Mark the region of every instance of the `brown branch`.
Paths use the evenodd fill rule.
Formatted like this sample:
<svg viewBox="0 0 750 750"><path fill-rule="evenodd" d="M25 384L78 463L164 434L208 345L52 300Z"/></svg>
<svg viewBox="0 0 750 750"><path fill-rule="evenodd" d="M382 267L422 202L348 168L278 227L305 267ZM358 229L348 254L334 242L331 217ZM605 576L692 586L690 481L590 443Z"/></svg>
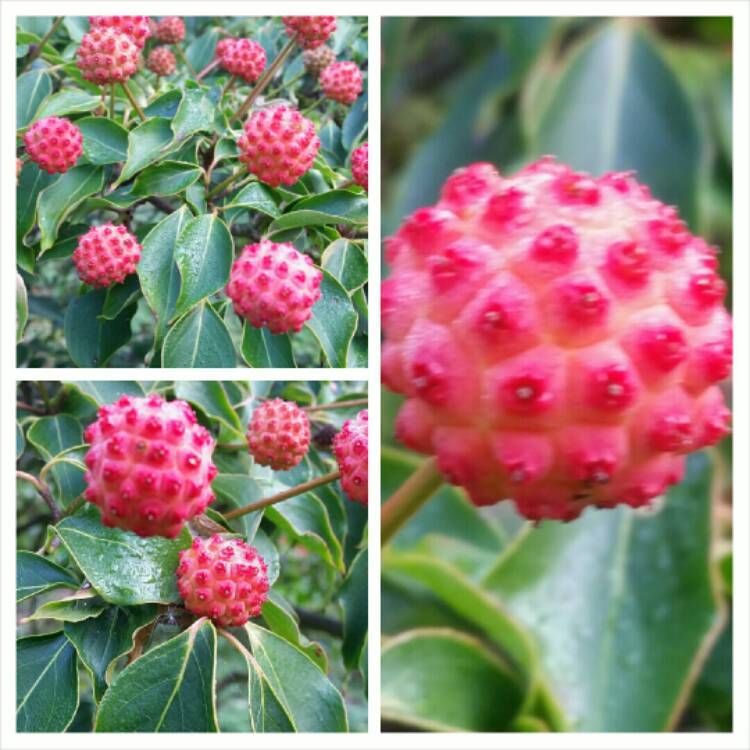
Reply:
<svg viewBox="0 0 750 750"><path fill-rule="evenodd" d="M368 405L368 398L363 398L346 400L330 403L313 405L302 407L300 408L306 412L312 412L326 410L341 409L364 405Z"/></svg>
<svg viewBox="0 0 750 750"><path fill-rule="evenodd" d="M28 482L33 485L48 507L53 518L53 522L57 522L63 515L62 511L55 500L46 484L31 474L21 471L16 471L17 478Z"/></svg>
<svg viewBox="0 0 750 750"><path fill-rule="evenodd" d="M299 623L302 628L316 630L327 633L335 637L339 638L343 637L343 625L341 621L335 619L319 613L304 609L299 607L295 607L295 612L299 619Z"/></svg>
<svg viewBox="0 0 750 750"><path fill-rule="evenodd" d="M17 408L22 410L29 411L36 414L43 415L47 414L46 410L21 401L17 401Z"/></svg>

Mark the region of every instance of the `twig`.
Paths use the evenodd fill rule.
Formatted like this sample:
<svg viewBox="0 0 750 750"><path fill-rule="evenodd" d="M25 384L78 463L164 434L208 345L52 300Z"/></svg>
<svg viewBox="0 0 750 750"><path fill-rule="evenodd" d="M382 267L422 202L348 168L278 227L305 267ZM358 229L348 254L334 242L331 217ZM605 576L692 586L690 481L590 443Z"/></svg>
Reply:
<svg viewBox="0 0 750 750"><path fill-rule="evenodd" d="M337 409L341 409L369 404L368 403L368 398L363 398L346 400L330 403L313 405L301 407L302 411L309 412Z"/></svg>
<svg viewBox="0 0 750 750"><path fill-rule="evenodd" d="M301 79L307 74L305 70L289 81L284 83L280 86L272 91L268 92L267 98L270 99L276 98L277 95L281 93L284 89L289 87Z"/></svg>
<svg viewBox="0 0 750 750"><path fill-rule="evenodd" d="M136 111L141 121L145 122L147 118L146 118L145 114L136 100L133 94L130 90L125 80L121 81L121 85L126 94L131 104Z"/></svg>
<svg viewBox="0 0 750 750"><path fill-rule="evenodd" d="M211 199L219 193L223 192L227 188L240 176L244 173L244 169L241 168L232 173L229 177L216 185L207 195L207 199Z"/></svg>
<svg viewBox="0 0 750 750"><path fill-rule="evenodd" d="M46 410L21 401L17 401L17 408L32 412L36 414L43 415L47 414Z"/></svg>
<svg viewBox="0 0 750 750"><path fill-rule="evenodd" d="M335 619L322 614L307 610L299 607L295 607L295 611L299 619L299 624L306 629L308 628L324 632L339 638L343 637L343 625L341 621Z"/></svg>
<svg viewBox="0 0 750 750"><path fill-rule="evenodd" d="M149 196L144 202L150 203L157 208L162 211L166 213L170 213L174 212L175 208L167 201L157 196Z"/></svg>
<svg viewBox="0 0 750 750"><path fill-rule="evenodd" d="M28 482L33 485L48 507L55 523L63 516L62 511L53 497L47 485L36 477L26 472L20 471L16 471L17 478Z"/></svg>
<svg viewBox="0 0 750 750"><path fill-rule="evenodd" d="M220 63L220 59L215 59L201 70L196 76L196 81L199 81L218 66Z"/></svg>
<svg viewBox="0 0 750 750"><path fill-rule="evenodd" d="M60 16L55 18L51 27L41 40L37 47L31 54L21 71L21 74L25 72L42 52L46 43L62 22L64 20L64 16Z"/></svg>
<svg viewBox="0 0 750 750"><path fill-rule="evenodd" d="M322 96L311 105L301 112L302 115L306 115L313 110L320 104L324 101L326 97Z"/></svg>
<svg viewBox="0 0 750 750"><path fill-rule="evenodd" d="M219 101L221 102L226 94L231 90L234 85L236 81L236 76L232 75L228 80L222 90L220 94Z"/></svg>

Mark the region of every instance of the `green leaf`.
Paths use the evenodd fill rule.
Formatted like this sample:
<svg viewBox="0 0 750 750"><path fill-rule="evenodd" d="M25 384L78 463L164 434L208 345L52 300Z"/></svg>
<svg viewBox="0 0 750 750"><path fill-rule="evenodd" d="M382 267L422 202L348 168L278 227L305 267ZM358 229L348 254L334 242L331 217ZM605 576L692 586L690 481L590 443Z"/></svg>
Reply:
<svg viewBox="0 0 750 750"><path fill-rule="evenodd" d="M197 407L210 418L220 420L229 428L241 434L242 430L242 425L232 405L224 384L217 381L176 381L175 386L175 395L179 398L190 402Z"/></svg>
<svg viewBox="0 0 750 750"><path fill-rule="evenodd" d="M240 190L237 194L231 197L230 202L223 207L227 213L227 221L232 222L240 213L239 209L244 209L261 212L272 218L279 217L281 213L272 190L260 182L252 182Z"/></svg>
<svg viewBox="0 0 750 750"><path fill-rule="evenodd" d="M305 325L320 343L325 359L330 367L347 367L347 352L356 328L357 314L345 289L327 271L323 270L323 278L320 289L321 297L312 308L312 317Z"/></svg>
<svg viewBox="0 0 750 750"><path fill-rule="evenodd" d="M170 120L164 117L153 117L134 128L130 133L128 141L128 156L122 172L115 185L116 186L128 180L141 170L150 164L162 158L164 152L174 139L170 124Z"/></svg>
<svg viewBox="0 0 750 750"><path fill-rule="evenodd" d="M91 113L99 105L100 97L71 86L66 86L58 92L50 95L41 105L35 114L34 121L50 116L60 116L79 113Z"/></svg>
<svg viewBox="0 0 750 750"><path fill-rule="evenodd" d="M163 367L225 367L230 368L236 366L236 354L231 337L223 321L208 303L204 302L197 305L175 323L165 338L162 350Z"/></svg>
<svg viewBox="0 0 750 750"><path fill-rule="evenodd" d="M104 320L113 320L123 313L125 309L139 301L140 297L140 289L138 276L135 274L131 274L121 283L117 283L107 288L107 293L105 302L102 308L101 317Z"/></svg>
<svg viewBox="0 0 750 750"><path fill-rule="evenodd" d="M16 551L16 603L20 602L30 597L58 588L64 588L75 590L79 588L80 582L71 572L42 556L28 551Z"/></svg>
<svg viewBox="0 0 750 750"><path fill-rule="evenodd" d="M90 590L85 590L59 600L47 602L38 607L31 615L25 618L24 622L47 619L65 622L79 622L100 615L108 606Z"/></svg>
<svg viewBox="0 0 750 750"><path fill-rule="evenodd" d="M329 667L325 650L320 643L307 639L300 631L298 623L293 613L286 607L282 605L278 596L271 591L269 598L264 603L262 609L262 616L269 629L277 635L286 640L304 653L325 673Z"/></svg>
<svg viewBox="0 0 750 750"><path fill-rule="evenodd" d="M50 76L42 69L34 69L20 75L16 81L16 128L21 129L30 123L34 114L39 107L42 101L52 91L52 84Z"/></svg>
<svg viewBox="0 0 750 750"><path fill-rule="evenodd" d="M129 395L138 397L144 395L144 390L139 384L131 381L100 381L76 381L70 384L91 401L97 407L115 402L123 395Z"/></svg>
<svg viewBox="0 0 750 750"><path fill-rule="evenodd" d="M182 98L183 92L178 89L171 89L153 100L143 111L149 117L162 117L172 119L178 110Z"/></svg>
<svg viewBox="0 0 750 750"><path fill-rule="evenodd" d="M186 49L186 57L196 71L200 71L212 61L219 36L217 29L211 28L193 40Z"/></svg>
<svg viewBox="0 0 750 750"><path fill-rule="evenodd" d="M342 140L342 144L347 150L351 149L354 144L366 131L368 124L368 95L364 93L349 110L342 126L341 136Z"/></svg>
<svg viewBox="0 0 750 750"><path fill-rule="evenodd" d="M29 310L28 307L28 296L25 284L21 275L17 273L16 276L16 343L19 343L22 339L28 319Z"/></svg>
<svg viewBox="0 0 750 750"><path fill-rule="evenodd" d="M94 680L95 701L100 702L111 680L111 673L117 659L131 650L135 634L139 629L152 622L157 614L157 605L145 605L138 607L108 607L98 616L79 622L67 622L64 627L65 634L75 647L79 657L90 672Z"/></svg>
<svg viewBox="0 0 750 750"><path fill-rule="evenodd" d="M203 215L189 221L180 234L175 249L175 258L181 277L181 289L177 300L175 315L181 315L200 301L223 288L228 280L233 257L233 244L231 235L225 223L213 215Z"/></svg>
<svg viewBox="0 0 750 750"><path fill-rule="evenodd" d="M505 732L522 705L522 693L514 677L503 662L479 640L466 634L447 629L422 629L409 631L385 643L381 657L382 690L382 714L385 718L412 725L427 731Z"/></svg>
<svg viewBox="0 0 750 750"><path fill-rule="evenodd" d="M123 162L127 157L128 131L113 120L103 117L86 117L75 122L83 134L83 149L84 155L92 164L101 165Z"/></svg>
<svg viewBox="0 0 750 750"><path fill-rule="evenodd" d="M58 633L20 638L16 644L17 671L16 676L16 728L18 732L63 732L71 724L77 709L79 700L78 671L75 650L63 633Z"/></svg>
<svg viewBox="0 0 750 750"><path fill-rule="evenodd" d="M215 629L209 621L201 618L180 634L152 649L128 666L116 677L100 703L95 726L96 732L218 732L214 686L217 646Z"/></svg>
<svg viewBox="0 0 750 750"><path fill-rule="evenodd" d="M574 523L545 522L525 534L499 560L484 582L484 589L530 629L540 644L542 664L554 694L558 697L575 731L658 731L671 728L682 700L695 674L695 665L705 644L722 620L709 566L711 473L705 453L689 456L687 478L671 489L662 508L646 515L628 509L590 510Z"/></svg>
<svg viewBox="0 0 750 750"><path fill-rule="evenodd" d="M37 200L40 193L57 178L39 169L36 164L26 162L19 177L19 183L16 193L17 198L16 215L16 229L17 243L20 247L24 238L36 223L37 209Z"/></svg>
<svg viewBox="0 0 750 750"><path fill-rule="evenodd" d="M86 578L101 597L112 604L127 606L149 603L174 603L180 601L175 575L179 551L190 546L192 540L186 528L173 540L157 536L143 538L120 529L103 527L97 508L88 504L73 516L65 518L54 527L63 544Z"/></svg>
<svg viewBox="0 0 750 750"><path fill-rule="evenodd" d="M268 235L294 228L300 227L345 224L361 225L367 223L368 215L368 203L367 198L358 193L354 193L346 190L333 190L325 193L304 198L297 202L291 210L272 222L268 229Z"/></svg>
<svg viewBox="0 0 750 750"><path fill-rule="evenodd" d="M271 334L267 327L257 328L245 321L243 328L241 347L241 353L244 360L249 366L262 368L275 367L285 367L292 368L296 367L291 340L289 334Z"/></svg>
<svg viewBox="0 0 750 750"><path fill-rule="evenodd" d="M321 258L321 267L330 274L350 293L357 289L367 282L368 276L368 262L366 256L357 244L345 239L337 239L325 249Z"/></svg>
<svg viewBox="0 0 750 750"><path fill-rule="evenodd" d="M212 483L212 488L218 496L227 501L235 508L240 508L264 498L265 488L254 479L244 474L234 474L220 473ZM246 541L251 544L263 518L263 510L258 510L242 516L240 522L244 526Z"/></svg>
<svg viewBox="0 0 750 750"><path fill-rule="evenodd" d="M102 190L104 182L104 174L102 168L92 165L82 165L71 169L39 193L38 200L38 221L41 234L41 251L43 252L54 245L59 227L67 215L87 197Z"/></svg>
<svg viewBox="0 0 750 750"><path fill-rule="evenodd" d="M199 89L186 89L172 122L175 141L182 141L192 134L202 130L208 130L212 128L217 106L207 91Z"/></svg>
<svg viewBox="0 0 750 750"><path fill-rule="evenodd" d="M184 191L200 177L202 169L191 164L173 161L164 161L146 168L137 177L132 189L133 194L142 196L163 195L175 196Z"/></svg>
<svg viewBox="0 0 750 750"><path fill-rule="evenodd" d="M359 552L353 561L342 584L339 596L344 614L344 635L342 645L342 653L345 665L350 669L355 669L358 665L368 629L368 553L366 548Z"/></svg>

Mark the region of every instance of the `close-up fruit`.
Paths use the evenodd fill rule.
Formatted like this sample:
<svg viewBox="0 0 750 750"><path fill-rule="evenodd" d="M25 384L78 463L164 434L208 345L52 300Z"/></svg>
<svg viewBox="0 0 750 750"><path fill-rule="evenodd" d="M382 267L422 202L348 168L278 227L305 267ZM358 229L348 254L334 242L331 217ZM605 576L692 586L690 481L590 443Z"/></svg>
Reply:
<svg viewBox="0 0 750 750"><path fill-rule="evenodd" d="M85 34L76 52L78 66L85 80L101 86L127 81L137 70L139 57L139 47L131 36L115 27L94 27Z"/></svg>
<svg viewBox="0 0 750 750"><path fill-rule="evenodd" d="M78 243L73 253L72 258L82 282L95 287L108 287L124 281L128 275L135 273L141 254L141 247L136 239L124 225L115 225L109 222L99 226L92 227L78 239Z"/></svg>
<svg viewBox="0 0 750 750"><path fill-rule="evenodd" d="M152 34L152 19L148 16L90 16L88 20L92 29L113 29L130 37L140 50L144 47L148 39ZM161 41L167 41L162 38Z"/></svg>
<svg viewBox="0 0 750 750"><path fill-rule="evenodd" d="M326 45L322 45L312 49L304 50L302 57L304 67L309 74L317 78L324 69L336 61L336 54L332 48Z"/></svg>
<svg viewBox="0 0 750 750"><path fill-rule="evenodd" d="M167 76L172 75L175 71L177 63L174 53L167 47L163 46L152 49L147 58L146 67L152 72L159 76Z"/></svg>
<svg viewBox="0 0 750 750"><path fill-rule="evenodd" d="M327 98L345 105L351 105L356 101L362 90L362 75L356 64L348 61L333 62L321 72L319 79L323 93Z"/></svg>
<svg viewBox="0 0 750 750"><path fill-rule="evenodd" d="M341 430L335 437L333 441L333 447L341 475L341 482L343 490L350 499L367 506L368 502L368 410L362 410L356 417L345 422Z"/></svg>
<svg viewBox="0 0 750 750"><path fill-rule="evenodd" d="M67 119L54 116L49 116L35 122L24 135L24 145L29 158L43 170L50 174L63 173L75 165L83 150L82 145L83 139L80 129ZM21 170L17 170L17 177Z"/></svg>
<svg viewBox="0 0 750 750"><path fill-rule="evenodd" d="M154 34L157 40L165 44L177 44L183 41L185 37L185 25L182 18L175 16L169 16L161 19L157 25Z"/></svg>
<svg viewBox="0 0 750 750"><path fill-rule="evenodd" d="M367 141L352 152L351 166L353 178L355 182L366 190L368 190L368 165L369 147Z"/></svg>
<svg viewBox="0 0 750 750"><path fill-rule="evenodd" d="M284 471L295 467L303 460L309 449L311 436L309 420L305 412L295 403L277 399L273 399L258 406L253 413L248 429L247 438L250 453L258 464L271 467L274 471Z"/></svg>
<svg viewBox="0 0 750 750"><path fill-rule="evenodd" d="M295 38L297 44L302 48L308 50L317 48L326 42L336 29L336 18L332 16L284 16L282 20L289 36Z"/></svg>
<svg viewBox="0 0 750 750"><path fill-rule="evenodd" d="M254 83L260 76L266 64L266 53L262 46L254 40L245 38L224 40L228 42L222 49L220 55L222 67L231 74L240 77L248 83Z"/></svg>

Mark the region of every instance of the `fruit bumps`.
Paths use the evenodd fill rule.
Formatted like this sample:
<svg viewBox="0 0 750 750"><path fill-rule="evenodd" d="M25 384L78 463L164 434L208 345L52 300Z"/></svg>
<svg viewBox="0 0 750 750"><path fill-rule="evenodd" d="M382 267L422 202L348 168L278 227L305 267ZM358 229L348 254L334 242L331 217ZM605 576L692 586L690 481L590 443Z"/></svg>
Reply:
<svg viewBox="0 0 750 750"><path fill-rule="evenodd" d="M300 331L305 322L312 316L312 307L319 298L322 274L314 265L310 257L297 251L291 244L264 240L259 243L245 246L232 267L226 293L233 303L235 312L256 328L266 327L274 334Z"/></svg>
<svg viewBox="0 0 750 750"><path fill-rule="evenodd" d="M91 29L104 29L108 28L127 35L133 40L138 49L142 49L152 32L152 19L148 16L90 16L89 21Z"/></svg>
<svg viewBox="0 0 750 750"><path fill-rule="evenodd" d="M140 260L141 248L135 237L127 231L125 226L109 223L94 227L81 237L73 254L73 261L83 282L95 287L108 287L116 283L122 283L127 276L135 272L137 264Z"/></svg>
<svg viewBox="0 0 750 750"><path fill-rule="evenodd" d="M368 143L364 143L353 151L351 157L351 169L354 182L362 187L366 190L368 189L368 151L369 153Z"/></svg>
<svg viewBox="0 0 750 750"><path fill-rule="evenodd" d="M726 287L717 273L716 250L691 234L674 209L659 202L628 173L609 173L596 180L545 157L509 179L501 177L490 164L476 164L456 172L446 181L437 205L415 211L388 242L387 257L393 273L383 286L383 382L407 398L397 418L397 435L410 448L437 456L438 466L449 481L464 487L478 506L512 498L522 514L531 519L575 519L586 506L644 505L683 477L685 454L720 440L729 430L729 413L717 383L730 374L732 350L731 318L722 305Z"/></svg>
<svg viewBox="0 0 750 750"><path fill-rule="evenodd" d="M83 147L83 139L80 129L75 125L65 118L49 116L35 122L27 131L24 136L24 142L29 158L43 170L51 174L67 172L76 162L82 153Z"/></svg>
<svg viewBox="0 0 750 750"><path fill-rule="evenodd" d="M154 48L149 54L146 65L149 70L159 76L168 76L175 72L176 66L176 58L169 48L163 46Z"/></svg>
<svg viewBox="0 0 750 750"><path fill-rule="evenodd" d="M167 44L178 44L185 38L185 24L181 17L163 17L158 23L155 30L155 36L161 42Z"/></svg>
<svg viewBox="0 0 750 750"><path fill-rule="evenodd" d="M324 69L336 61L336 55L333 49L325 45L321 45L314 49L304 50L302 57L303 64L307 73L317 78Z"/></svg>
<svg viewBox="0 0 750 750"><path fill-rule="evenodd" d="M341 484L344 491L349 498L364 505L368 505L368 410L363 410L353 419L347 420L340 431L333 440L333 448L341 476Z"/></svg>
<svg viewBox="0 0 750 750"><path fill-rule="evenodd" d="M292 185L311 167L320 147L320 142L312 122L297 111L285 105L279 105L254 112L245 123L244 134L238 139L239 158L251 173L255 174L261 181L273 187L277 187L282 184Z"/></svg>
<svg viewBox="0 0 750 750"><path fill-rule="evenodd" d="M224 44L221 49L219 57L222 67L232 75L240 77L248 83L253 83L259 78L266 65L266 54L262 45L250 39L244 38L223 40Z"/></svg>
<svg viewBox="0 0 750 750"><path fill-rule="evenodd" d="M332 63L321 72L319 80L324 95L328 98L346 105L353 104L357 99L362 91L362 76L361 72L355 63L346 61Z"/></svg>
<svg viewBox="0 0 750 750"><path fill-rule="evenodd" d="M122 396L117 403L100 407L97 420L86 429L85 440L91 445L84 459L87 467L85 498L100 508L104 525L132 531L141 536L175 537L189 519L203 512L214 499L210 484L218 472L211 459L215 441L206 428L198 424L193 410L186 402L178 400L169 402L156 394L145 397Z"/></svg>
<svg viewBox="0 0 750 750"><path fill-rule="evenodd" d="M180 562L177 568L177 586L186 608L195 615L208 617L218 625L225 627L238 627L243 625L251 618L260 615L263 602L267 599L269 587L266 564L255 548L250 546L238 539L224 539L218 535L214 535L209 539L196 538L190 548L179 553Z"/></svg>
<svg viewBox="0 0 750 750"><path fill-rule="evenodd" d="M125 81L136 72L139 58L139 49L132 37L112 27L95 27L85 34L77 51L77 65L85 79L100 86Z"/></svg>
<svg viewBox="0 0 750 750"><path fill-rule="evenodd" d="M297 44L304 49L314 49L322 45L336 29L336 18L332 16L286 16L281 19L290 38L296 35Z"/></svg>
<svg viewBox="0 0 750 750"><path fill-rule="evenodd" d="M276 398L259 405L253 413L247 435L249 451L258 464L269 467L276 471L284 471L295 467L303 460L309 449L311 435L309 421L307 415L297 404Z"/></svg>

